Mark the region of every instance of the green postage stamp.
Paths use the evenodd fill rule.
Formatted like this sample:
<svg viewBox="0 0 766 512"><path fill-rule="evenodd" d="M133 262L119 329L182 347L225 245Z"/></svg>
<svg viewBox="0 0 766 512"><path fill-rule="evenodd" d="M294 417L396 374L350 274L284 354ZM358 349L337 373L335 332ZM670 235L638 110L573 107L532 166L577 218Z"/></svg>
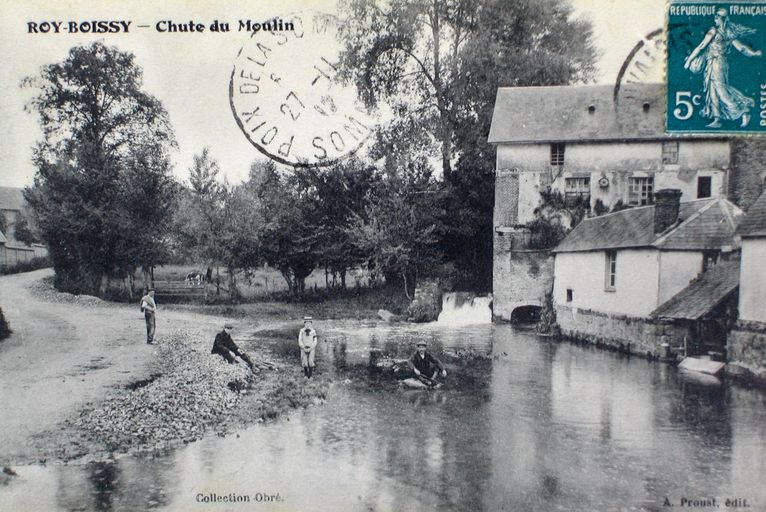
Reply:
<svg viewBox="0 0 766 512"><path fill-rule="evenodd" d="M668 5L667 95L667 131L673 133L705 132L766 133L766 28L766 2L685 2L675 1Z"/></svg>

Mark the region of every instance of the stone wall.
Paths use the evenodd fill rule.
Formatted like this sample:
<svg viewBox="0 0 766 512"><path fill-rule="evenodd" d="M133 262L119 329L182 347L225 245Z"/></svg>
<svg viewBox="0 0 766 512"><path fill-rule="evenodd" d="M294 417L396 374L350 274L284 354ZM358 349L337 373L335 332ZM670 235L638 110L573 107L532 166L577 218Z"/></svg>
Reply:
<svg viewBox="0 0 766 512"><path fill-rule="evenodd" d="M686 332L684 327L676 324L652 321L651 319L621 315L613 315L596 311L573 308L567 306L555 305L557 323L563 336L648 357L659 357L663 355L661 345L666 342L672 347L682 346L684 336Z"/></svg>
<svg viewBox="0 0 766 512"><path fill-rule="evenodd" d="M551 290L553 282L553 257L549 251L528 250L529 230L525 228L496 229L494 242L493 289L493 319L497 321L510 321L513 310L521 306L543 306L546 294Z"/></svg>
<svg viewBox="0 0 766 512"><path fill-rule="evenodd" d="M746 138L734 138L731 142L731 172L728 190L729 198L741 208L747 210L755 201L764 189L764 180L766 176L766 168L763 164L766 159L766 139L753 137Z"/></svg>
<svg viewBox="0 0 766 512"><path fill-rule="evenodd" d="M728 360L727 373L737 376L744 376L755 379L761 384L766 384L766 323L739 321L729 333L727 341L727 356Z"/></svg>

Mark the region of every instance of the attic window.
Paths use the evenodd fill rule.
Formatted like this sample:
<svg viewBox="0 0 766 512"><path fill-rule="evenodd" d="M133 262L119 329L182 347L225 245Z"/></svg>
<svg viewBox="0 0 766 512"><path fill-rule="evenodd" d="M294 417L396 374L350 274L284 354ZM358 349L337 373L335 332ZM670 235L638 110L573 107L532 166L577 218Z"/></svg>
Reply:
<svg viewBox="0 0 766 512"><path fill-rule="evenodd" d="M650 109L651 106L649 102L644 102L643 105L643 111L646 113L648 113Z"/></svg>
<svg viewBox="0 0 766 512"><path fill-rule="evenodd" d="M679 141L664 141L662 144L662 164L678 164L679 146Z"/></svg>
<svg viewBox="0 0 766 512"><path fill-rule="evenodd" d="M595 105L591 105L593 104L589 105L588 110L589 114L594 114L596 110L596 109Z"/></svg>
<svg viewBox="0 0 766 512"><path fill-rule="evenodd" d="M564 166L565 143L552 143L550 146L550 165L555 166Z"/></svg>

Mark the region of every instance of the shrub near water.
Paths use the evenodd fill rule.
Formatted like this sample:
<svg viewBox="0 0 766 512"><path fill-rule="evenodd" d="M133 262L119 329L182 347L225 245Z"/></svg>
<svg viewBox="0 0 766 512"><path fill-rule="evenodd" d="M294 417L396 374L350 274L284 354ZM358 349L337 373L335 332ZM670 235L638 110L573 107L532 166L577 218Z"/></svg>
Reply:
<svg viewBox="0 0 766 512"><path fill-rule="evenodd" d="M12 332L9 324L5 317L1 308L0 309L0 340L4 339L10 336Z"/></svg>

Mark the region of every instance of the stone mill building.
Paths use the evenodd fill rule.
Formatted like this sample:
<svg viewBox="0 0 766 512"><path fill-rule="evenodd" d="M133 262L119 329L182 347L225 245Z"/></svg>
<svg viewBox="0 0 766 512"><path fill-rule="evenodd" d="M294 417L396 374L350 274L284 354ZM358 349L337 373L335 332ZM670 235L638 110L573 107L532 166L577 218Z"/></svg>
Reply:
<svg viewBox="0 0 766 512"><path fill-rule="evenodd" d="M536 219L545 193L555 193L565 201L578 201L589 206L589 215L629 207L651 206L659 189L677 190L676 199L682 204L690 201L728 199L735 206L746 210L762 191L766 168L760 165L766 152L766 142L737 139L715 133L687 136L665 134L665 90L660 84L624 85L615 102L614 87L606 85L499 88L488 141L497 147L494 219L493 311L495 320L510 321L520 312L541 307L553 289L554 261L552 247L530 248L530 232L527 225Z"/></svg>

